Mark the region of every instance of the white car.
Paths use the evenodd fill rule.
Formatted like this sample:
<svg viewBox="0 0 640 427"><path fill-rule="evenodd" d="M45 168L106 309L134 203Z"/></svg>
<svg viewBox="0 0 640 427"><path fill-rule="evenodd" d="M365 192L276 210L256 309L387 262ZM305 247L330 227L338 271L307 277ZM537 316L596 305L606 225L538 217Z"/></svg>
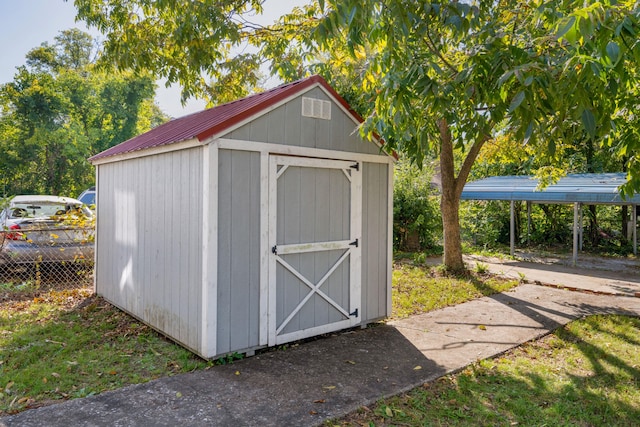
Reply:
<svg viewBox="0 0 640 427"><path fill-rule="evenodd" d="M94 250L94 237L93 213L77 199L57 196L39 195L23 195L14 197L0 213L0 265L19 265L39 263L92 261Z"/></svg>

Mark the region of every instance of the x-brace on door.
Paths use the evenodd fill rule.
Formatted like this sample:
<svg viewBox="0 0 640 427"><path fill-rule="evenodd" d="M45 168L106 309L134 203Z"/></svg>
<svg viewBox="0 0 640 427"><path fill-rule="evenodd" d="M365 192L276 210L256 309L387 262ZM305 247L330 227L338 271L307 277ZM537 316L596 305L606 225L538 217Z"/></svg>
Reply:
<svg viewBox="0 0 640 427"><path fill-rule="evenodd" d="M360 322L361 262L361 232L362 166L359 162L283 156L271 156L269 179L269 242L271 250L269 264L269 345L275 345L353 326Z"/></svg>

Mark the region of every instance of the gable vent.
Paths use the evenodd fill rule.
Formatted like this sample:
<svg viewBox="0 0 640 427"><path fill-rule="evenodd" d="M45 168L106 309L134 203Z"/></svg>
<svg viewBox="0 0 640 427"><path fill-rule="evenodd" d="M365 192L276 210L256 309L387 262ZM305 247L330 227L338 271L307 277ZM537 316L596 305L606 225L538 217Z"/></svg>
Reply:
<svg viewBox="0 0 640 427"><path fill-rule="evenodd" d="M331 120L331 102L329 101L311 98L307 97L302 97L302 116L307 117L317 118L327 120Z"/></svg>

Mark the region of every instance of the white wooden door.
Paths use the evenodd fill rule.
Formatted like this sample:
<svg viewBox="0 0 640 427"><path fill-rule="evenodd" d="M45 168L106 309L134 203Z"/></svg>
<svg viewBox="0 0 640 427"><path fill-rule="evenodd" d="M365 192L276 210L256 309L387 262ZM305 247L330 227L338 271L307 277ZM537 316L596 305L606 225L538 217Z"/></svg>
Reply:
<svg viewBox="0 0 640 427"><path fill-rule="evenodd" d="M271 156L269 179L269 242L270 246L269 281L269 345L275 345L354 326L360 322L361 262L361 236L362 164L357 162L283 156Z"/></svg>

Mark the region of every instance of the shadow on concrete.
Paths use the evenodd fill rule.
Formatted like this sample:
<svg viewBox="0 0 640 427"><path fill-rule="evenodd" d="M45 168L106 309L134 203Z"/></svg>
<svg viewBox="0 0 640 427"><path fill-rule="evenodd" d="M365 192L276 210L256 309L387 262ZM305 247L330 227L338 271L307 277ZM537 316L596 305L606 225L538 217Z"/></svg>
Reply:
<svg viewBox="0 0 640 427"><path fill-rule="evenodd" d="M0 425L13 426L37 426L46 421L47 426L69 426L155 425L159 426L192 425L223 426L235 425L252 426L293 426L321 424L324 420L343 415L378 399L403 392L443 375L446 369L429 360L409 341L392 326L376 326L366 329L340 333L278 351L268 352L230 364L132 386L83 399L78 399L27 411L0 419Z"/></svg>

